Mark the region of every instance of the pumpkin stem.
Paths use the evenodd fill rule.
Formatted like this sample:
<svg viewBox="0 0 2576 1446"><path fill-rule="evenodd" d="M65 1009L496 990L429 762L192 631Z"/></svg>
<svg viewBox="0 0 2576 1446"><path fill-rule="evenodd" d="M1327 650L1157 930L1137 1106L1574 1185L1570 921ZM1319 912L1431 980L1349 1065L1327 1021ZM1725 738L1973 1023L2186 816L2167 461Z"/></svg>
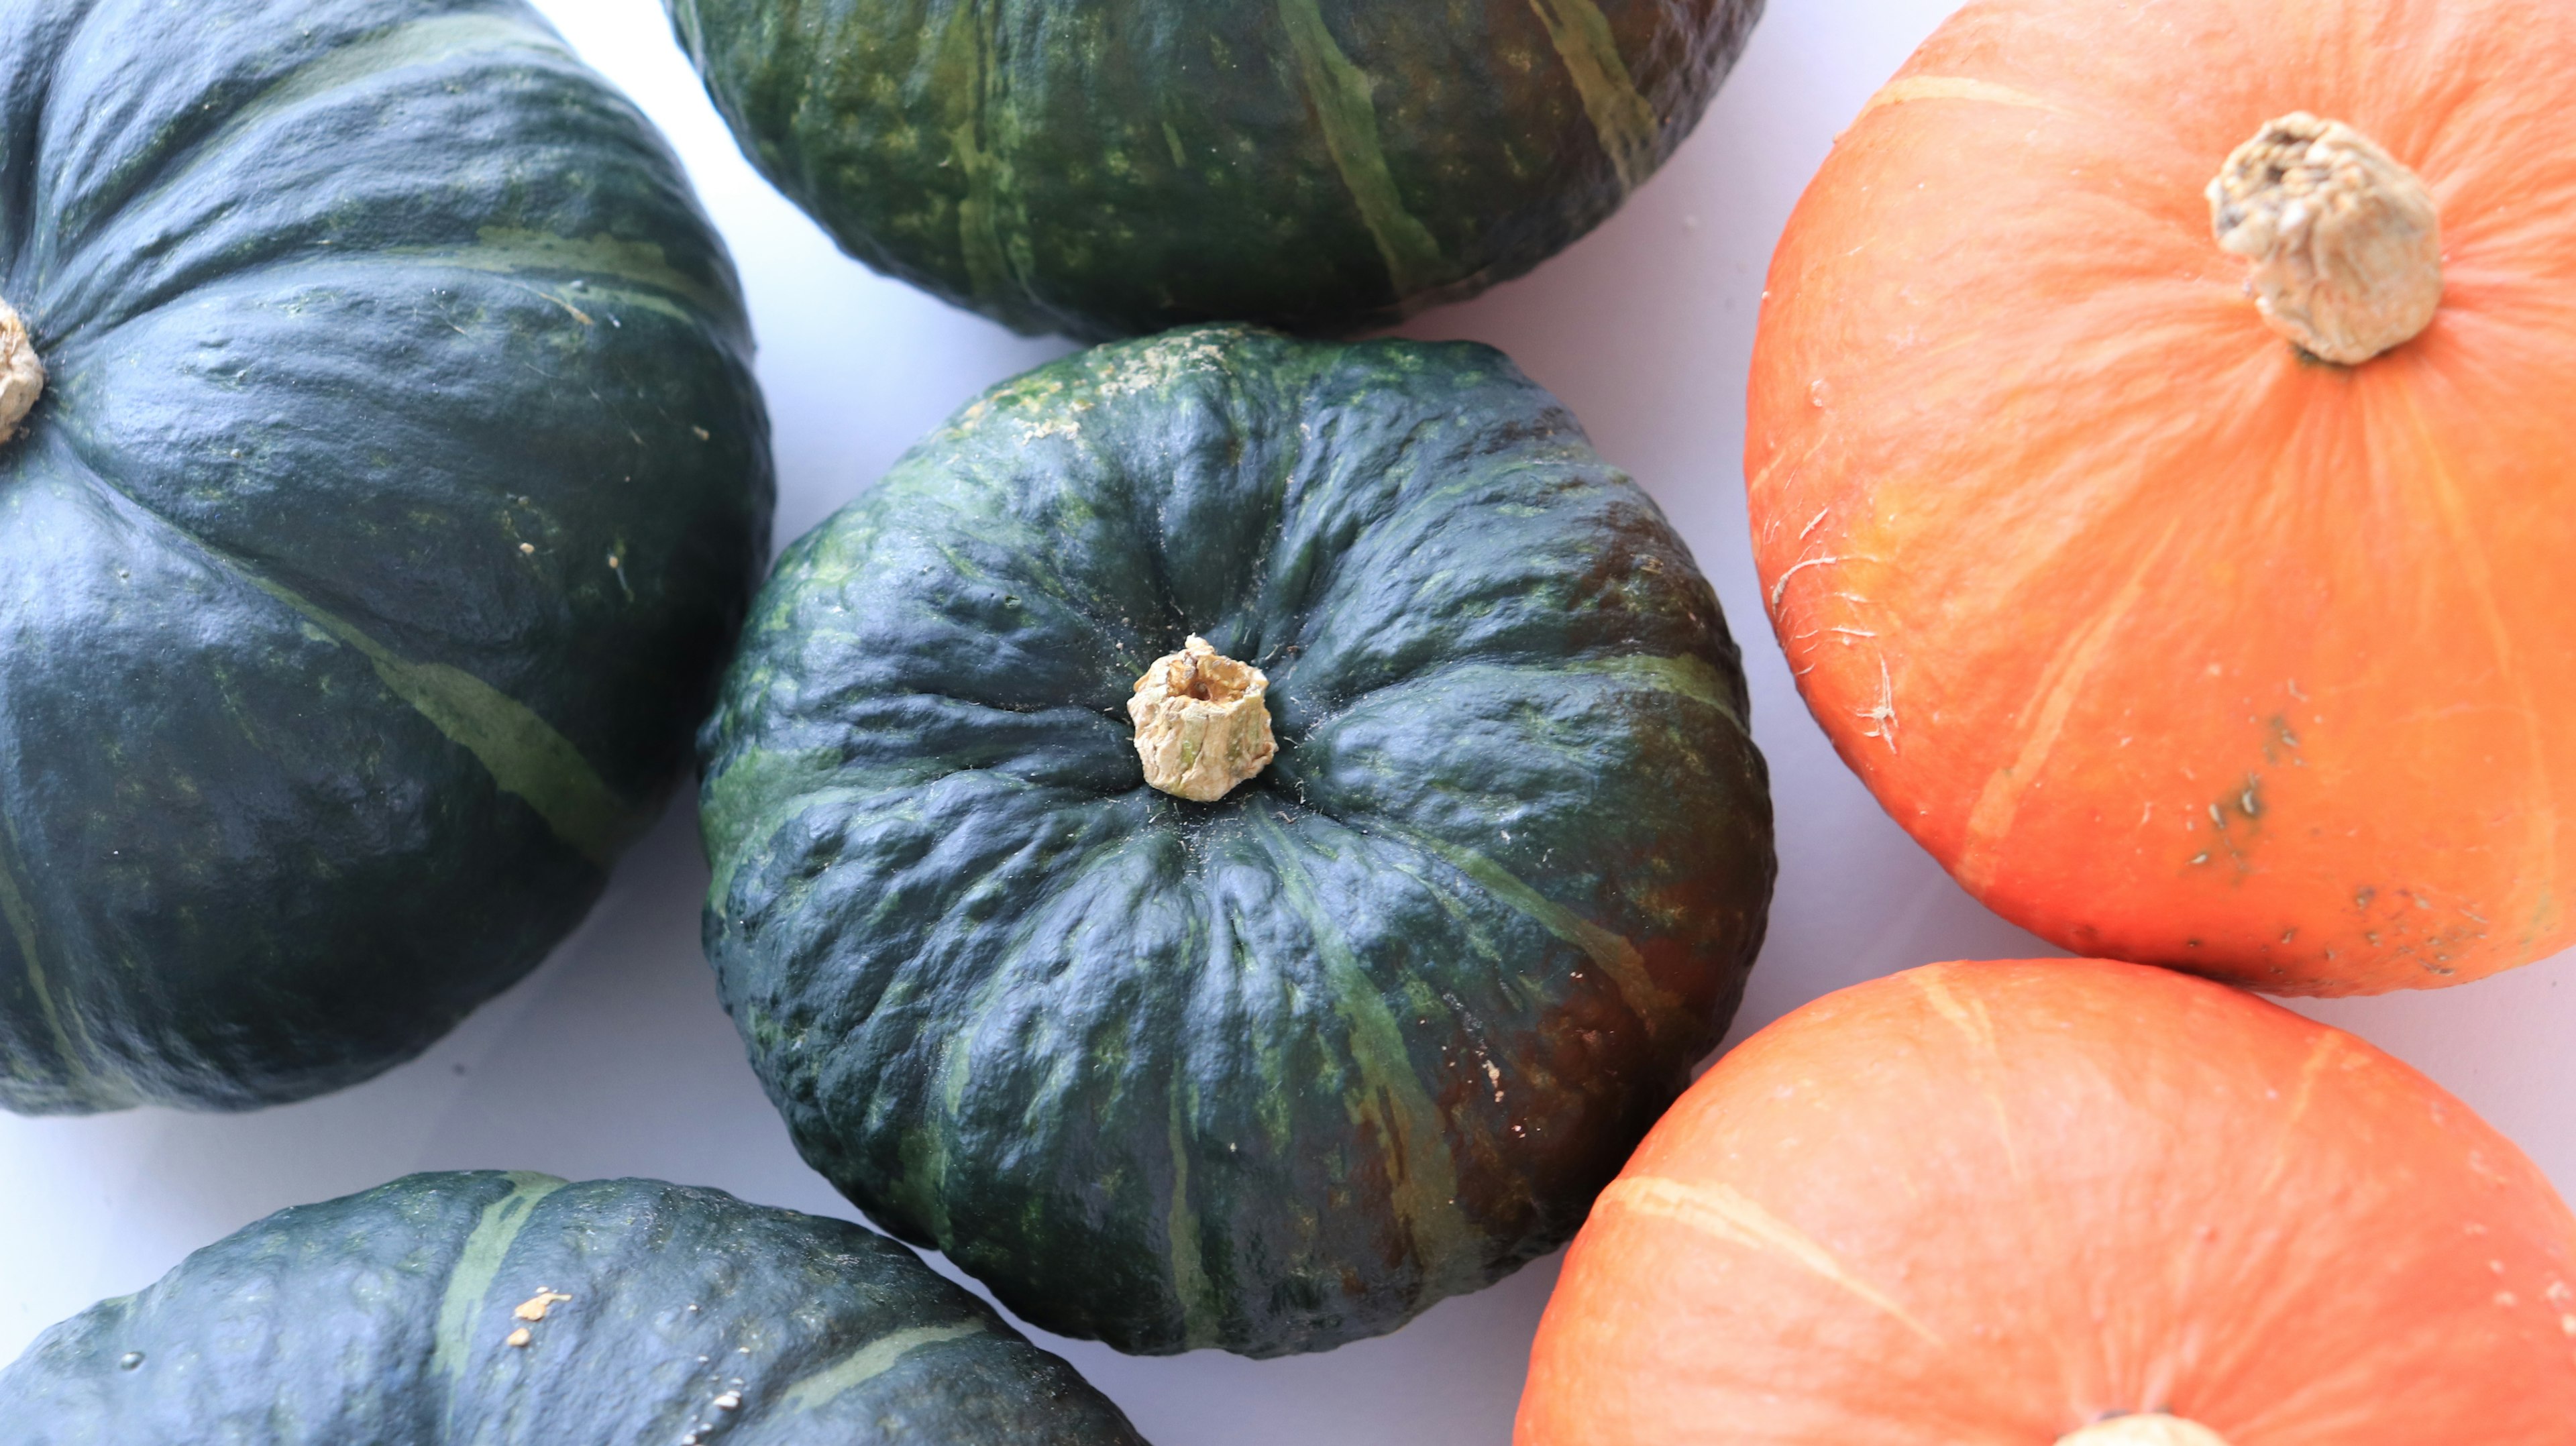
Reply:
<svg viewBox="0 0 2576 1446"><path fill-rule="evenodd" d="M2206 190L2220 246L2253 261L2248 287L2267 323L2305 351L2327 362L2356 366L2415 337L2430 324L2443 293L2437 209L2423 181L2369 138L2343 123L2296 112L2272 121L2233 153Z"/></svg>
<svg viewBox="0 0 2576 1446"><path fill-rule="evenodd" d="M0 301L0 444L16 436L20 424L41 396L46 380L45 370L21 317L6 301Z"/></svg>
<svg viewBox="0 0 2576 1446"><path fill-rule="evenodd" d="M1262 670L1218 654L1204 639L1192 634L1182 651L1158 658L1136 682L1128 706L1147 783L1158 790L1201 802L1214 802L1261 771L1277 753L1265 700L1268 679Z"/></svg>
<svg viewBox="0 0 2576 1446"><path fill-rule="evenodd" d="M2163 1413L2140 1413L2109 1418L2059 1438L2055 1446L2228 1446L2224 1439L2208 1428L2188 1420Z"/></svg>

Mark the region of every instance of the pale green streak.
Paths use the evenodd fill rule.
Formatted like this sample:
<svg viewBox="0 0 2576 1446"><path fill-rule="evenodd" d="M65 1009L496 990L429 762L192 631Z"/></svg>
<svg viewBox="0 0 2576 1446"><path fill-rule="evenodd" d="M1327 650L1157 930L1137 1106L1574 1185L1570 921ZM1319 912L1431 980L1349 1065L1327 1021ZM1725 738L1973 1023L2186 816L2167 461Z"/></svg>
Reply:
<svg viewBox="0 0 2576 1446"><path fill-rule="evenodd" d="M853 791L838 785L842 770L840 749L778 751L750 749L735 758L706 782L700 809L701 834L716 872L709 898L722 901L746 850L764 841L791 818L831 796Z"/></svg>
<svg viewBox="0 0 2576 1446"><path fill-rule="evenodd" d="M515 17L486 13L433 15L397 24L375 34L332 49L292 71L235 110L222 125L197 144L185 165L158 180L147 195L167 193L253 128L311 99L391 71L484 51L541 50L570 61L570 55L552 34Z"/></svg>
<svg viewBox="0 0 2576 1446"><path fill-rule="evenodd" d="M1624 1002L1655 1032L1678 1011L1680 1001L1655 983L1645 967L1642 954L1629 939L1584 918L1550 900L1485 855L1392 823L1372 821L1370 831L1394 836L1446 862L1505 905L1527 917L1554 936L1578 948L1609 976Z"/></svg>
<svg viewBox="0 0 2576 1446"><path fill-rule="evenodd" d="M467 1334L509 1251L539 1201L569 1183L559 1178L530 1172L511 1172L512 1191L485 1208L462 1246L443 1295L433 1345L432 1370L453 1380L462 1374L475 1346Z"/></svg>
<svg viewBox="0 0 2576 1446"><path fill-rule="evenodd" d="M433 15L401 23L339 47L303 65L237 110L215 139L219 144L237 130L315 97L385 73L483 51L533 48L569 60L570 54L555 36L519 17L486 12Z"/></svg>
<svg viewBox="0 0 2576 1446"><path fill-rule="evenodd" d="M616 796L572 743L527 707L457 667L406 660L353 625L283 585L239 567L239 575L302 615L324 634L364 655L386 687L484 765L499 788L526 801L562 840L604 869L649 819L647 812Z"/></svg>
<svg viewBox="0 0 2576 1446"><path fill-rule="evenodd" d="M797 1382L783 1397L782 1410L811 1412L894 1368L904 1357L922 1348L983 1333L986 1328L981 1321L969 1320L945 1325L906 1328L883 1336L827 1367Z"/></svg>
<svg viewBox="0 0 2576 1446"><path fill-rule="evenodd" d="M900 765L862 766L847 764L838 749L773 751L753 749L745 752L707 782L701 801L701 834L714 871L708 897L721 907L733 877L752 854L796 818L817 808L845 804L925 783L959 769L957 763L945 757L926 757Z"/></svg>
<svg viewBox="0 0 2576 1446"><path fill-rule="evenodd" d="M1000 215L1009 168L991 140L994 78L989 61L989 37L983 33L985 18L981 4L957 4L941 37L937 68L947 94L962 98L964 110L948 133L952 154L967 186L966 194L957 201L960 246L972 293L979 299L995 299L1017 287L1001 232Z"/></svg>
<svg viewBox="0 0 2576 1446"><path fill-rule="evenodd" d="M1721 712L1741 731L1748 731L1729 682L1713 665L1696 655L1673 656L1630 656L1552 664L1545 671L1599 676L1634 686L1685 697Z"/></svg>
<svg viewBox="0 0 2576 1446"><path fill-rule="evenodd" d="M655 292L682 297L706 311L722 314L730 304L669 264L665 250L657 244L622 240L604 233L583 239L510 228L480 228L475 247L392 247L372 254L497 274L573 273L590 281L609 276ZM573 300L605 304L621 301L687 319L691 314L662 297L642 292L607 293L594 288L574 298L547 296L558 305L570 308Z"/></svg>
<svg viewBox="0 0 2576 1446"><path fill-rule="evenodd" d="M558 39L543 28L506 15L468 13L431 16L409 21L335 49L303 65L242 106L195 149L187 164L156 182L152 195L169 190L259 125L311 99L401 69L474 54L538 51L575 63ZM358 261L370 255L416 258L466 269L502 273L545 271L618 278L652 289L643 293L588 291L580 299L601 304L622 304L690 321L693 314L654 292L683 297L702 310L723 315L732 304L669 265L662 247L649 242L623 240L603 232L585 239L507 228L483 228L476 248L392 248L337 256L335 260ZM572 311L565 297L546 297Z"/></svg>
<svg viewBox="0 0 2576 1446"><path fill-rule="evenodd" d="M1662 130L1653 108L1638 91L1607 20L1592 0L1530 0L1580 97L1602 147L1611 160L1625 189L1633 190L1653 170Z"/></svg>
<svg viewBox="0 0 2576 1446"><path fill-rule="evenodd" d="M934 1236L945 1238L950 1226L945 1186L950 1154L949 1145L970 1079L973 1024L955 1029L942 1047L933 1077L942 1113L935 1118L924 1118L900 1146L902 1177L896 1188L917 1218L926 1222Z"/></svg>
<svg viewBox="0 0 2576 1446"><path fill-rule="evenodd" d="M1305 91L1319 118L1326 147L1380 252L1397 294L1408 297L1430 290L1448 279L1435 237L1405 207L1383 152L1369 77L1343 54L1325 25L1317 0L1279 0L1280 13Z"/></svg>
<svg viewBox="0 0 2576 1446"><path fill-rule="evenodd" d="M1215 1300L1204 1269L1197 1218L1188 1201L1188 1142L1184 1124L1182 1092L1176 1083L1172 1096L1169 1143L1173 1172L1172 1196L1167 1225L1173 1292L1183 1314L1183 1346L1193 1348L1215 1344L1217 1323L1209 1314Z"/></svg>
<svg viewBox="0 0 2576 1446"><path fill-rule="evenodd" d="M86 1085L94 1079L86 1063L85 1052L74 1040L71 1027L54 998L40 961L34 911L15 872L15 836L0 837L0 908L23 961L27 979L68 1078ZM0 834L8 834L7 822L0 819ZM87 1089L83 1095L96 1099Z"/></svg>
<svg viewBox="0 0 2576 1446"><path fill-rule="evenodd" d="M1255 812L1251 821L1270 841L1284 895L1309 930L1332 979L1335 1004L1349 1030L1349 1048L1363 1088L1344 1102L1353 1123L1373 1118L1389 1152L1392 1205L1405 1223L1430 1273L1428 1295L1451 1294L1481 1284L1480 1249L1459 1206L1456 1166L1446 1141L1444 1117L1414 1071L1399 1023L1316 897L1312 882L1295 856L1295 843L1274 822Z"/></svg>

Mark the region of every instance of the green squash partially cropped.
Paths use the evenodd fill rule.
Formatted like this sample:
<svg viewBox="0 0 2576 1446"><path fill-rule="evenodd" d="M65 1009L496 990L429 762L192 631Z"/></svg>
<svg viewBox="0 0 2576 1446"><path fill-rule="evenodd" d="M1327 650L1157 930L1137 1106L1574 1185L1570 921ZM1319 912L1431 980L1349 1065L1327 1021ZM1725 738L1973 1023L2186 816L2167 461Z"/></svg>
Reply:
<svg viewBox="0 0 2576 1446"><path fill-rule="evenodd" d="M334 1089L411 1056L533 965L581 916L682 765L764 557L772 483L736 278L670 154L648 125L518 0L0 0L0 295L25 321L47 385L0 459L0 1107L74 1112L148 1103L235 1109Z"/></svg>
<svg viewBox="0 0 2576 1446"><path fill-rule="evenodd" d="M1760 937L1774 864L1763 765L1747 733L1739 662L1708 584L1648 497L1595 455L1572 416L1487 347L1386 342L1343 346L1215 327L1088 351L995 388L912 451L883 482L789 549L762 595L702 745L704 825L715 872L705 931L723 997L803 1155L888 1230L941 1249L1033 1324L1138 1352L1315 1350L1393 1327L1560 1245L1727 1024ZM1140 674L1191 635L1266 672L1276 758L1217 802L1191 802L1145 785L1127 705Z"/></svg>
<svg viewBox="0 0 2576 1446"><path fill-rule="evenodd" d="M284 1210L194 1254L155 1285L55 1325L0 1375L0 1408L11 1440L33 1446L970 1446L1142 1446L1122 1414L1059 1359L1029 1344L987 1307L884 1238L845 1222L745 1204L720 1192L632 1179L571 1184L540 1174L475 1172L415 1175L345 1199Z"/></svg>
<svg viewBox="0 0 2576 1446"><path fill-rule="evenodd" d="M1751 0L1083 0L665 0L679 35L748 157L860 261L1019 329L1097 338L1229 317L1326 332L1376 324L1521 274L1595 227L1661 164L1697 121L1763 7Z"/></svg>

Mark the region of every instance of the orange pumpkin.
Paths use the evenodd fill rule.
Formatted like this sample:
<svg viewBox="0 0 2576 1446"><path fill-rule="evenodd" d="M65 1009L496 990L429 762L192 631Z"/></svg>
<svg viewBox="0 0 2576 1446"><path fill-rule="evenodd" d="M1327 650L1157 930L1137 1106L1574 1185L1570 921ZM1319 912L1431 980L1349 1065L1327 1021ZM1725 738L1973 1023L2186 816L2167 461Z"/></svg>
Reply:
<svg viewBox="0 0 2576 1446"><path fill-rule="evenodd" d="M1720 1061L1666 1116L1598 1202L1572 1248L1536 1339L1515 1440L1521 1446L2558 1446L2576 1441L2576 1219L2514 1146L2416 1072L2356 1039L2225 986L2139 965L2064 960L1932 965L1839 992L1776 1023Z"/></svg>
<svg viewBox="0 0 2576 1446"><path fill-rule="evenodd" d="M1945 24L1845 133L1798 208L1772 266L1752 373L1747 473L1764 596L1810 707L1882 804L1976 896L2066 949L2181 967L2278 993L2335 994L2460 982L2576 943L2576 712L2576 455L2576 44L2576 6L2557 0L1982 0Z"/></svg>

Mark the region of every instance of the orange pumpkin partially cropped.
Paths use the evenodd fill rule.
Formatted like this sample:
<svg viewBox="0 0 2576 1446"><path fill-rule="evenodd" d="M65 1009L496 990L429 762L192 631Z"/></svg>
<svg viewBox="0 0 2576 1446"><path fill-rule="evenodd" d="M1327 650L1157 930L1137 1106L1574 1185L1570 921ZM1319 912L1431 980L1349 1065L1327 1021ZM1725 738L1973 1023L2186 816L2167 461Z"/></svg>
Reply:
<svg viewBox="0 0 2576 1446"><path fill-rule="evenodd" d="M2562 1446L2576 1440L2576 1219L2517 1148L2420 1075L2356 1039L2219 984L2139 965L2063 960L1933 965L1843 991L1800 1010L1728 1054L1682 1098L1601 1197L1571 1250L1537 1336L1515 1440L1518 1446Z"/></svg>
<svg viewBox="0 0 2576 1446"><path fill-rule="evenodd" d="M1940 29L1845 133L1795 213L1771 269L1752 375L1747 470L1765 600L1811 708L1881 803L1973 893L2006 917L2073 951L2170 965L2285 994L2336 994L2457 983L2576 943L2576 608L2576 105L2576 5L2554 0L1980 0Z"/></svg>

